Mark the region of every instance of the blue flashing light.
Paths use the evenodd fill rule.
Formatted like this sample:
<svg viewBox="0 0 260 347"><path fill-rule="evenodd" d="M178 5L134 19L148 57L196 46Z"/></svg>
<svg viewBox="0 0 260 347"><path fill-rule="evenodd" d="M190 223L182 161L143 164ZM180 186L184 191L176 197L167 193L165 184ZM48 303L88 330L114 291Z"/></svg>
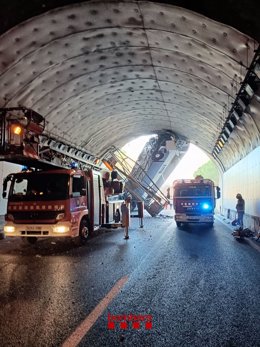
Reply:
<svg viewBox="0 0 260 347"><path fill-rule="evenodd" d="M21 171L27 171L28 169L28 167L23 165L21 169Z"/></svg>
<svg viewBox="0 0 260 347"><path fill-rule="evenodd" d="M202 207L204 210L208 210L210 207L211 206L207 203L203 203L202 206Z"/></svg>
<svg viewBox="0 0 260 347"><path fill-rule="evenodd" d="M75 169L78 168L78 163L74 162L73 161L70 165L71 169Z"/></svg>

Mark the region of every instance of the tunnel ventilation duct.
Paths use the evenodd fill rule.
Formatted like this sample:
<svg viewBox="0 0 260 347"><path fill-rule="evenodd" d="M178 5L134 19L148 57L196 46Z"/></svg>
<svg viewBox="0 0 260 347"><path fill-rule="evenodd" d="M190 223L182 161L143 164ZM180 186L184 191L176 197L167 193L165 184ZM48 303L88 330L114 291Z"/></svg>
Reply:
<svg viewBox="0 0 260 347"><path fill-rule="evenodd" d="M244 80L241 85L240 89L230 110L227 118L225 122L218 138L213 149L212 154L214 158L218 160L221 153L228 141L232 134L232 132L239 128L239 124L242 119L244 115L247 111L252 100L255 94L258 90L260 85L260 48L258 47L255 54Z"/></svg>

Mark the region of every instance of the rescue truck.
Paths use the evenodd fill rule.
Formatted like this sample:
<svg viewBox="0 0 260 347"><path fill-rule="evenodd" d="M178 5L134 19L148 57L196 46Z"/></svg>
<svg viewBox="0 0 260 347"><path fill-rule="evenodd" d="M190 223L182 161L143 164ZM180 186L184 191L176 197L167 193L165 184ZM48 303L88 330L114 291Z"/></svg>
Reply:
<svg viewBox="0 0 260 347"><path fill-rule="evenodd" d="M84 244L92 231L103 225L107 225L112 222L113 216L118 204L125 199L122 195L123 185L117 178L116 171L111 174L107 171L102 172L101 167L95 166L95 158L90 158L90 155L70 146L66 148L66 144L52 138L47 141L42 141L40 137L44 129L44 118L32 110L24 108L11 108L9 109L0 109L1 123L1 144L0 151L1 159L23 165L27 165L21 172L9 174L3 182L3 197L8 199L4 230L5 236L26 238L30 243L34 243L38 238L57 237L70 237L78 244ZM110 198L114 195L114 199Z"/></svg>
<svg viewBox="0 0 260 347"><path fill-rule="evenodd" d="M175 212L175 220L178 227L185 225L189 223L203 223L210 227L212 227L214 223L214 211L216 203L216 199L220 198L220 188L214 185L213 181L209 179L205 179L201 176L199 176L194 179L178 179L173 182L173 204Z"/></svg>

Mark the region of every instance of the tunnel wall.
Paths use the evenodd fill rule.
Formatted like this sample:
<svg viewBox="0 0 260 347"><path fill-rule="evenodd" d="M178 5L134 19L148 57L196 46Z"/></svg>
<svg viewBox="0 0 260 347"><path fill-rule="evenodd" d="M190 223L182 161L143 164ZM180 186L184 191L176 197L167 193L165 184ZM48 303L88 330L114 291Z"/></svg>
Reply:
<svg viewBox="0 0 260 347"><path fill-rule="evenodd" d="M222 203L221 212L226 218L235 219L235 208L237 200L236 195L237 193L241 193L245 201L245 209L244 226L249 228L255 231L260 229L260 157L260 146L255 149L243 159L241 160L223 174L222 187Z"/></svg>
<svg viewBox="0 0 260 347"><path fill-rule="evenodd" d="M14 164L0 161L0 215L4 215L6 213L7 203L7 199L3 199L2 197L3 185L3 181L5 177L9 174L13 172L18 172L21 170L21 166L19 165Z"/></svg>

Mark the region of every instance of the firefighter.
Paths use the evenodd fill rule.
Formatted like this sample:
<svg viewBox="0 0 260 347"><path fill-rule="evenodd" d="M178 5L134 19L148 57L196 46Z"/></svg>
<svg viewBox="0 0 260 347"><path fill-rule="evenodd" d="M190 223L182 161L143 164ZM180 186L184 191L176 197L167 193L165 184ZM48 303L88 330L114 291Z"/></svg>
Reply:
<svg viewBox="0 0 260 347"><path fill-rule="evenodd" d="M129 206L131 201L132 200L128 197L121 206L122 221L122 225L124 228L125 234L124 239L129 239L128 231L129 227Z"/></svg>
<svg viewBox="0 0 260 347"><path fill-rule="evenodd" d="M237 212L237 219L241 230L243 230L243 218L245 210L245 202L240 193L239 192L236 196L237 200L236 208Z"/></svg>

